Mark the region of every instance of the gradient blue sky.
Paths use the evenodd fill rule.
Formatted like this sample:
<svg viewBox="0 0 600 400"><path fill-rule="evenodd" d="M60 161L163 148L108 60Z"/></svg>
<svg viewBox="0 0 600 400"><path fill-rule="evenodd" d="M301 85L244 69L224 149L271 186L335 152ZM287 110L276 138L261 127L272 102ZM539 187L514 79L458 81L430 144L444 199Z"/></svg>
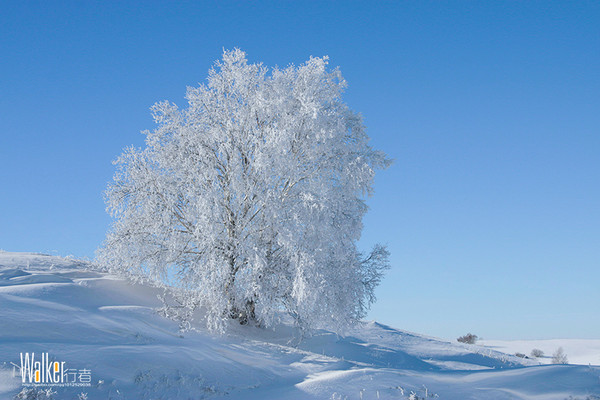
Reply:
<svg viewBox="0 0 600 400"><path fill-rule="evenodd" d="M405 329L451 339L469 331L486 338L600 338L600 135L600 2L424 2L230 2L2 1L0 11L0 248L9 251L32 251L92 258L110 224L101 195L114 170L112 162L126 145L143 145L141 130L154 128L148 107L165 98L183 106L185 87L205 80L209 68L225 48L239 47L248 53L250 61L282 66L304 62L310 55L330 55L331 65L340 67L349 84L345 99L352 108L363 113L374 146L386 151L396 163L378 176L361 244L366 249L376 242L388 243L394 266L377 292L379 299L369 317Z"/></svg>

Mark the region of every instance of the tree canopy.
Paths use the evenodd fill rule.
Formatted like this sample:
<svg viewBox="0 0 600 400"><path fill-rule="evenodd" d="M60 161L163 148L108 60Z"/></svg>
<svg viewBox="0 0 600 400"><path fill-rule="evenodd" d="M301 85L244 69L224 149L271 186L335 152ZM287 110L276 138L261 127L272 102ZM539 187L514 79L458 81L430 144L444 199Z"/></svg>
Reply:
<svg viewBox="0 0 600 400"><path fill-rule="evenodd" d="M340 327L363 316L374 298L374 290L388 264L388 251L378 244L369 254L362 255L357 248L366 207L364 198L371 194L375 171L390 164L385 154L370 147L361 116L350 109L340 98L346 85L338 69L327 70L328 58L312 58L302 65L268 69L261 64L248 63L245 53L237 49L226 52L209 72L207 84L187 88L187 107L182 109L167 101L157 103L152 108L157 129L145 132L147 145L142 149L128 148L116 161L117 171L106 192L107 207L115 221L99 254L99 260L110 268L171 287L177 307L169 312L187 323L195 310L200 309L210 328L222 331L226 319L237 318L242 322L253 321L268 326L276 323L283 310L291 315L303 327L325 326Z"/></svg>

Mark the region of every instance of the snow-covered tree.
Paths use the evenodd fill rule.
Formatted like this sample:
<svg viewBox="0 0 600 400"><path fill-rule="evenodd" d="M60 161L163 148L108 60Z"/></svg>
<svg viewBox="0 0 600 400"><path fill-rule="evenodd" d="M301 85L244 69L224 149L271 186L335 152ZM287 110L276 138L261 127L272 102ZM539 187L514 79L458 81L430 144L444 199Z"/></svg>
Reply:
<svg viewBox="0 0 600 400"><path fill-rule="evenodd" d="M535 348L533 348L530 354L532 358L540 358L544 356L544 352L542 350Z"/></svg>
<svg viewBox="0 0 600 400"><path fill-rule="evenodd" d="M555 364L568 364L568 360L567 356L564 352L563 348L559 347L553 354L552 359L552 363Z"/></svg>
<svg viewBox="0 0 600 400"><path fill-rule="evenodd" d="M181 109L167 101L155 104L152 109L157 128L146 132L146 148L129 148L116 160L117 172L106 193L108 209L115 221L99 254L99 261L113 270L125 271L140 279L149 279L172 287L179 317L188 321L196 308L201 308L210 328L221 330L227 318L238 318L242 323L252 319L265 326L273 324L282 310L292 315L300 326L342 326L363 316L374 298L374 290L388 265L388 251L377 245L370 254L362 255L356 247L362 228L362 218L367 209L363 198L371 193L375 171L390 164L384 153L370 148L361 117L342 102L341 95L346 84L338 69L327 70L328 58L312 58L302 65L269 70L260 64L248 64L244 51L224 51L223 59L210 70L207 83L187 90L188 108Z"/></svg>

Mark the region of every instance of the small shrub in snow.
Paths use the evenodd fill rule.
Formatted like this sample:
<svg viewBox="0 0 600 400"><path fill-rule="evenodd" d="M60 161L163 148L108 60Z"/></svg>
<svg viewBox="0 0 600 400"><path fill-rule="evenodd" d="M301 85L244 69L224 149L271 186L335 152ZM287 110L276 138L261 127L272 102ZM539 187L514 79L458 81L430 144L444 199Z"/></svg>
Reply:
<svg viewBox="0 0 600 400"><path fill-rule="evenodd" d="M515 356L516 356L520 358L526 358L527 356L525 354L517 352L516 354L515 352Z"/></svg>
<svg viewBox="0 0 600 400"><path fill-rule="evenodd" d="M330 400L346 400L347 398L347 396L342 397L342 395L337 393L338 392L334 392L331 397Z"/></svg>
<svg viewBox="0 0 600 400"><path fill-rule="evenodd" d="M50 400L54 399L54 395L56 392L51 389L47 389L27 388L23 388L18 394L14 396L13 400Z"/></svg>
<svg viewBox="0 0 600 400"><path fill-rule="evenodd" d="M555 364L568 364L568 359L562 347L559 347L553 354L552 359L552 363Z"/></svg>
<svg viewBox="0 0 600 400"><path fill-rule="evenodd" d="M458 338L457 339L458 342L470 344L475 344L478 339L478 336L470 333L467 334Z"/></svg>
<svg viewBox="0 0 600 400"><path fill-rule="evenodd" d="M544 356L544 352L542 350L538 349L533 349L531 352L531 357L535 358L539 358Z"/></svg>
<svg viewBox="0 0 600 400"><path fill-rule="evenodd" d="M427 400L427 397L421 397L414 392L411 392L411 393L408 398L408 400Z"/></svg>

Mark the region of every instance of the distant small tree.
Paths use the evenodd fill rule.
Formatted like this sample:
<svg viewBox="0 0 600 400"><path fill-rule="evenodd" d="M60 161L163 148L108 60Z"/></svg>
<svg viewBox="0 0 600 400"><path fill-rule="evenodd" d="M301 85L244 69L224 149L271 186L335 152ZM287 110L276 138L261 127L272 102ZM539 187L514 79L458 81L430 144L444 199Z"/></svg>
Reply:
<svg viewBox="0 0 600 400"><path fill-rule="evenodd" d="M535 358L539 358L544 356L544 352L541 350L536 348L531 351L531 357Z"/></svg>
<svg viewBox="0 0 600 400"><path fill-rule="evenodd" d="M553 354L552 359L552 363L555 364L568 364L568 359L562 347L559 347Z"/></svg>
<svg viewBox="0 0 600 400"><path fill-rule="evenodd" d="M470 333L467 334L458 338L457 339L458 342L470 344L475 344L478 339L478 336Z"/></svg>

